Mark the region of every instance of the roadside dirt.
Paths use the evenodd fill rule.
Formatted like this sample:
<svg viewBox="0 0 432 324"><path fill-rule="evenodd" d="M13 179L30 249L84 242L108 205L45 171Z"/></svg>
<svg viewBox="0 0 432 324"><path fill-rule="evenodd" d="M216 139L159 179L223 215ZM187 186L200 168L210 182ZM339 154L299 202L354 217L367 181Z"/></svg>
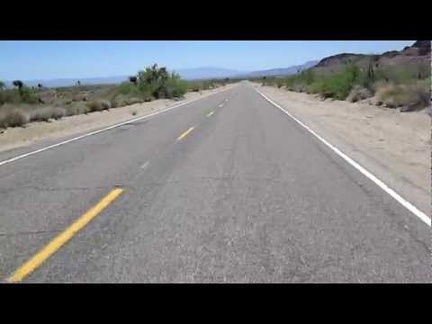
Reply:
<svg viewBox="0 0 432 324"><path fill-rule="evenodd" d="M426 110L420 111L403 113L395 109L383 108L366 104L352 103L341 101L324 101L308 94L291 92L282 89L254 84L254 87L270 98L325 138L331 143L339 148L381 179L400 194L424 212L430 216L431 174L431 119Z"/></svg>
<svg viewBox="0 0 432 324"><path fill-rule="evenodd" d="M186 94L184 99L177 101L167 99L163 100L156 100L151 102L127 106L104 111L66 117L56 121L46 122L36 122L28 124L25 128L17 127L4 130L0 130L0 152L29 145L41 140L60 138L91 131L108 126L134 118L147 115L184 101L198 99L226 89L233 86L231 84L215 89L198 92L191 92Z"/></svg>

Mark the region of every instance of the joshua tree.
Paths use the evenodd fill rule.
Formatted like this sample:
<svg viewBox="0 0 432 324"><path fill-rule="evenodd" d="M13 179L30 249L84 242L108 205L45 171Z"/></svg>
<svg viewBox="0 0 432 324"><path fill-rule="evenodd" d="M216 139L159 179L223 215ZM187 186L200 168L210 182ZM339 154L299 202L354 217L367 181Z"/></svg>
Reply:
<svg viewBox="0 0 432 324"><path fill-rule="evenodd" d="M137 82L137 77L135 76L131 76L128 78L131 83L136 84Z"/></svg>
<svg viewBox="0 0 432 324"><path fill-rule="evenodd" d="M372 63L373 62L369 62L368 71L368 75L367 73L368 78L371 82L372 83L374 81L375 77L374 69Z"/></svg>
<svg viewBox="0 0 432 324"><path fill-rule="evenodd" d="M81 85L81 83L78 79L77 84L79 88Z"/></svg>
<svg viewBox="0 0 432 324"><path fill-rule="evenodd" d="M21 90L22 89L24 85L22 81L18 80L14 80L16 81L13 81L13 85L19 89L17 90Z"/></svg>
<svg viewBox="0 0 432 324"><path fill-rule="evenodd" d="M38 83L37 87L40 89L44 88L42 87L44 86L40 83Z"/></svg>

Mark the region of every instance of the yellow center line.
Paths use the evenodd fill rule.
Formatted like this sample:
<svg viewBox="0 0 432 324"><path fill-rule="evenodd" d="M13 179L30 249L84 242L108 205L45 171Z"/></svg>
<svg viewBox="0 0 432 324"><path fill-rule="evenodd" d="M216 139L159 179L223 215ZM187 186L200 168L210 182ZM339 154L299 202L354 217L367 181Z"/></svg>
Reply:
<svg viewBox="0 0 432 324"><path fill-rule="evenodd" d="M180 135L177 139L178 140L180 140L187 136L194 128L195 127L190 127L189 129Z"/></svg>
<svg viewBox="0 0 432 324"><path fill-rule="evenodd" d="M208 115L207 113L207 117L211 117L209 116L213 115L214 111L211 111Z"/></svg>
<svg viewBox="0 0 432 324"><path fill-rule="evenodd" d="M25 263L18 268L6 281L12 283L21 281L27 276L36 269L47 259L58 250L67 242L79 231L84 227L95 217L119 196L124 190L120 188L116 188L110 192L92 208L90 209L64 231L56 237Z"/></svg>

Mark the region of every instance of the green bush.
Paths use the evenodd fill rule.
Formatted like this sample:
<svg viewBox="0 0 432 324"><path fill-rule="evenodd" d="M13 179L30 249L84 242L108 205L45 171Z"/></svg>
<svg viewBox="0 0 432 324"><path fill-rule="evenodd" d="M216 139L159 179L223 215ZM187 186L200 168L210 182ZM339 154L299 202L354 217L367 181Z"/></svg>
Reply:
<svg viewBox="0 0 432 324"><path fill-rule="evenodd" d="M164 92L165 98L178 98L183 97L186 92L187 92L187 83L184 81L180 79L176 79L170 78L172 79L167 80L164 88L165 94Z"/></svg>
<svg viewBox="0 0 432 324"><path fill-rule="evenodd" d="M117 87L117 91L118 93L123 95L127 95L139 92L139 90L135 84L128 82L123 82Z"/></svg>
<svg viewBox="0 0 432 324"><path fill-rule="evenodd" d="M38 99L35 94L34 91L27 87L24 87L19 90L19 93L21 97L22 102L32 104L36 104L38 103Z"/></svg>

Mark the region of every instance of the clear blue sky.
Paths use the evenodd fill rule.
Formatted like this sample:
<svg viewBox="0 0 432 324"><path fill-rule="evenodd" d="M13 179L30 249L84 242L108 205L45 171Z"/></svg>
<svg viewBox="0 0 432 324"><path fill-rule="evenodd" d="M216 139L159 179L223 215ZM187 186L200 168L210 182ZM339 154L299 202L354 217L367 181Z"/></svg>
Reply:
<svg viewBox="0 0 432 324"><path fill-rule="evenodd" d="M24 80L39 79L100 77L130 75L145 67L154 63L166 66L170 69L192 68L199 67L219 67L247 71L284 67L301 64L314 59L320 59L327 56L344 52L367 53L379 53L390 50L400 50L405 46L410 45L415 41L0 41L0 80L20 79Z"/></svg>

